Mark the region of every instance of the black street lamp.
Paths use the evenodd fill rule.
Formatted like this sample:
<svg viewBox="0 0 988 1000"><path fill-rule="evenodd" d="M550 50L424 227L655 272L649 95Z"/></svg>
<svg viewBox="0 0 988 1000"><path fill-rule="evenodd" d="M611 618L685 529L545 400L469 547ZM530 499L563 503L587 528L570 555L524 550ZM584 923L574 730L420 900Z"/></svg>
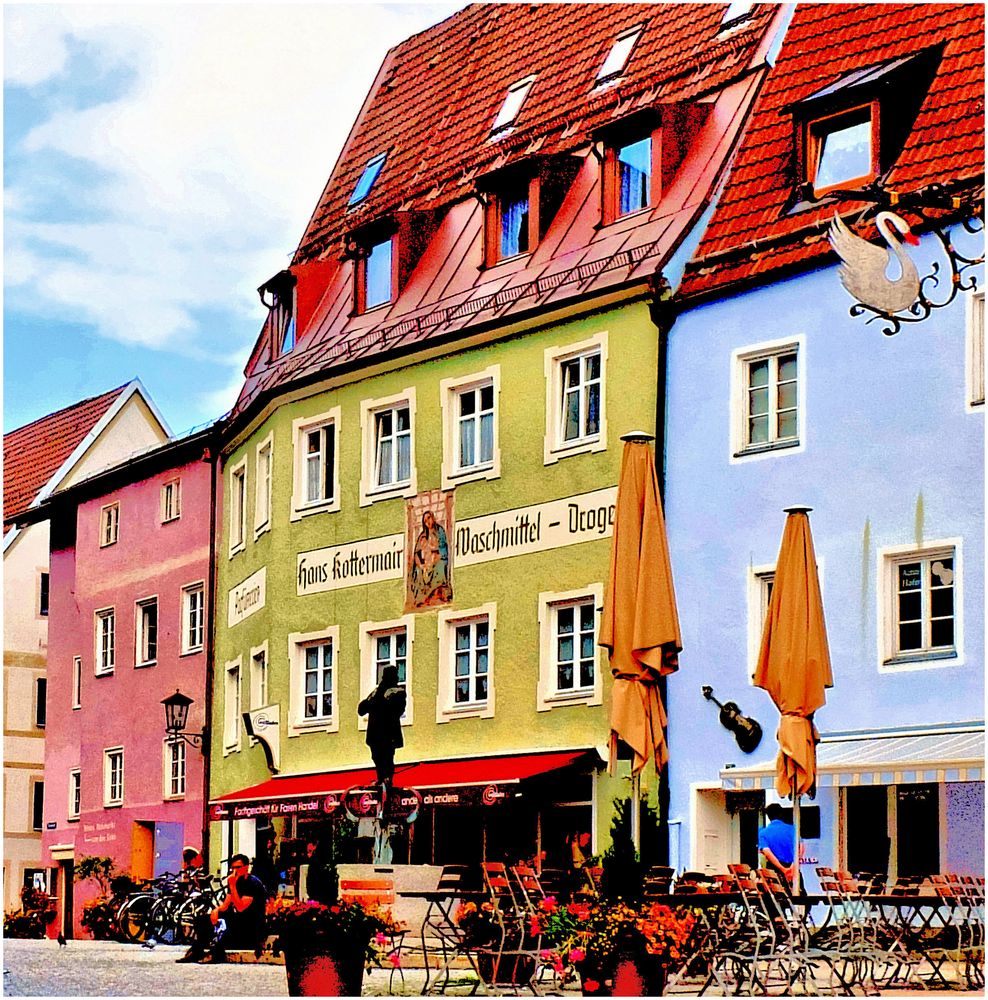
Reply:
<svg viewBox="0 0 988 1000"><path fill-rule="evenodd" d="M205 728L200 732L185 732L190 705L195 701L176 689L175 693L161 701L165 708L166 724L166 733L172 742L179 740L183 740L191 746L199 748L205 756L208 751L207 732Z"/></svg>

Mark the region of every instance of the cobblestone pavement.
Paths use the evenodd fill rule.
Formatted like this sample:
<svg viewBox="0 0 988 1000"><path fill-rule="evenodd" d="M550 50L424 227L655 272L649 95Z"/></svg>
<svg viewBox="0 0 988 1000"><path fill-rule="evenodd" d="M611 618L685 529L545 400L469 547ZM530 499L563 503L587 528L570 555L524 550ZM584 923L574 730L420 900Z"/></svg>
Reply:
<svg viewBox="0 0 988 1000"><path fill-rule="evenodd" d="M88 941L70 941L64 949L52 941L3 940L4 996L58 996L62 997L119 996L283 997L288 994L283 966L257 963L214 965L174 964L184 948L160 946L151 951L138 945ZM406 968L404 984L397 975L393 983L395 995L419 996L423 985L423 970ZM390 970L373 970L365 977L362 996L388 996ZM917 990L883 991L883 996L910 996L926 998L936 996L983 996L984 992ZM469 974L458 974L447 995L469 995L476 985ZM567 989L563 995L572 998L579 994ZM687 990L675 990L678 996L691 995ZM714 989L706 995L718 995Z"/></svg>

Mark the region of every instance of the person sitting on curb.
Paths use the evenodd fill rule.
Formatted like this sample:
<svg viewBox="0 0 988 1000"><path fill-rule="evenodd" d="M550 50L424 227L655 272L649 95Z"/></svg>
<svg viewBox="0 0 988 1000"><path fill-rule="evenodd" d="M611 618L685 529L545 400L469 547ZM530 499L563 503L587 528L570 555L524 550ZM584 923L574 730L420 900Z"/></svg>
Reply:
<svg viewBox="0 0 988 1000"><path fill-rule="evenodd" d="M187 952L178 962L225 963L227 949L253 949L259 955L265 934L267 891L261 881L248 873L249 859L244 854L236 854L230 860L230 873L227 879L228 892L218 906L207 914L203 914L197 919L193 934L193 943Z"/></svg>

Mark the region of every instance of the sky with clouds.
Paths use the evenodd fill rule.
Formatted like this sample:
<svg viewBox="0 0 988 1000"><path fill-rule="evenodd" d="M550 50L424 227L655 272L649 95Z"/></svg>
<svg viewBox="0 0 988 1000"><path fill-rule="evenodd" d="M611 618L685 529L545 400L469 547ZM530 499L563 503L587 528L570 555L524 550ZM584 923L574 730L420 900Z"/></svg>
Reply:
<svg viewBox="0 0 988 1000"><path fill-rule="evenodd" d="M463 4L274 4L4 5L4 430L139 377L175 433L217 417L234 402L247 358L265 315L256 287L287 264L387 49L450 14Z"/></svg>

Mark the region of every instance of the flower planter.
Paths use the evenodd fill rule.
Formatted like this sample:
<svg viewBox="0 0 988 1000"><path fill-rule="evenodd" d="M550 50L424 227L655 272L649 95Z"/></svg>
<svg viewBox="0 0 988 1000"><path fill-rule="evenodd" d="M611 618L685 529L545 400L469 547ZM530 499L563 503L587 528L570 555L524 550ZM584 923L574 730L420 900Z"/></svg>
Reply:
<svg viewBox="0 0 988 1000"><path fill-rule="evenodd" d="M322 949L285 949L285 965L289 996L360 997L364 973L364 949L338 947Z"/></svg>
<svg viewBox="0 0 988 1000"><path fill-rule="evenodd" d="M485 984L490 985L527 985L532 981L536 970L534 958L526 955L509 954L501 956L500 961L497 961L497 953L489 951L478 951L475 955L478 974Z"/></svg>
<svg viewBox="0 0 988 1000"><path fill-rule="evenodd" d="M584 996L640 997L660 996L664 994L667 971L665 965L653 957L629 953L620 953L611 967L604 969L580 962L577 967L581 978L582 992Z"/></svg>

